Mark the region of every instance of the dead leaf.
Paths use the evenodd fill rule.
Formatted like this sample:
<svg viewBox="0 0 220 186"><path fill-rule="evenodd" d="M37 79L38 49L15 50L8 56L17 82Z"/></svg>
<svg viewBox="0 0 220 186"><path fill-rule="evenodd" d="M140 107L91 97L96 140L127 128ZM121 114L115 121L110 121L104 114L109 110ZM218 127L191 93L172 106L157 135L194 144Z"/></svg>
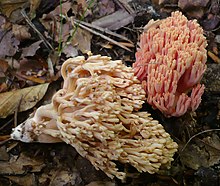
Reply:
<svg viewBox="0 0 220 186"><path fill-rule="evenodd" d="M59 6L58 6L52 11L47 15L45 16L50 17L56 18L55 17L61 18L60 17L61 14L65 16L66 16L68 11L71 9L72 5L72 3L67 1L68 2L62 3L62 10L59 4Z"/></svg>
<svg viewBox="0 0 220 186"><path fill-rule="evenodd" d="M74 35L72 39L72 45L77 47L82 53L88 53L86 52L91 51L91 42L92 36L89 32L78 27L77 30Z"/></svg>
<svg viewBox="0 0 220 186"><path fill-rule="evenodd" d="M68 45L66 45L63 50L63 53L66 54L66 57L76 57L78 54L78 50L70 44Z"/></svg>
<svg viewBox="0 0 220 186"><path fill-rule="evenodd" d="M19 61L20 66L17 70L15 74L16 77L20 80L30 80L30 81L42 84L43 83L51 81L50 80L47 75L48 73L48 65L46 60L40 56L39 55L35 55L34 58L30 59L24 58Z"/></svg>
<svg viewBox="0 0 220 186"><path fill-rule="evenodd" d="M4 82L0 84L0 93L3 92L5 92L8 88L7 84Z"/></svg>
<svg viewBox="0 0 220 186"><path fill-rule="evenodd" d="M4 176L7 178L12 182L13 182L19 185L27 185L25 186L30 185L36 185L36 182L34 182L35 178L34 180L34 175L32 174L27 174L20 176L21 175L17 176Z"/></svg>
<svg viewBox="0 0 220 186"><path fill-rule="evenodd" d="M66 2L62 4L62 11L59 5L52 11L48 14L46 15L44 14L42 19L40 19L41 22L48 31L49 33L53 34L52 36L56 42L66 42L68 38L70 35L70 31L72 28L72 26L69 20L68 21L67 12L69 12L70 11L72 4L71 2ZM61 25L61 15L65 20L65 24L64 21Z"/></svg>
<svg viewBox="0 0 220 186"><path fill-rule="evenodd" d="M25 156L25 155L21 153L18 159L14 160L10 160L10 162L0 162L0 174L14 175L27 173L28 172L40 172L45 165L42 160L36 160L32 157ZM12 157L11 159L13 159Z"/></svg>
<svg viewBox="0 0 220 186"><path fill-rule="evenodd" d="M208 161L210 167L211 166L217 163L219 163L220 159L220 137L219 139L218 135L214 134L211 136L209 136L207 137L202 140L205 144L206 151L209 153L209 157Z"/></svg>
<svg viewBox="0 0 220 186"><path fill-rule="evenodd" d="M8 161L9 159L9 154L7 152L6 146L1 146L0 149L0 161Z"/></svg>
<svg viewBox="0 0 220 186"><path fill-rule="evenodd" d="M30 0L30 15L31 19L35 18L36 14L36 10L39 6L41 2L41 0Z"/></svg>
<svg viewBox="0 0 220 186"><path fill-rule="evenodd" d="M43 40L39 40L41 41L38 41L32 44L28 47L23 48L22 50L23 52L22 53L22 57L30 56L34 56L36 53L36 51L40 48L40 44L44 41Z"/></svg>
<svg viewBox="0 0 220 186"><path fill-rule="evenodd" d="M0 77L5 77L5 73L9 67L8 63L7 62L7 61L0 59Z"/></svg>
<svg viewBox="0 0 220 186"><path fill-rule="evenodd" d="M5 58L5 56L13 56L16 52L18 50L18 46L20 43L20 41L15 38L12 33L12 31L8 31L0 29L0 39L1 37L0 44L0 58Z"/></svg>
<svg viewBox="0 0 220 186"><path fill-rule="evenodd" d="M28 3L28 0L15 0L17 1L11 0L1 0L0 3L0 9L1 13L7 16L7 17L11 17L9 16L13 13L12 12L23 7L25 3Z"/></svg>
<svg viewBox="0 0 220 186"><path fill-rule="evenodd" d="M49 181L47 180L51 180L50 183L50 185L59 186L70 185L78 185L81 180L80 176L77 170L74 170L76 169L69 171L71 170L67 170L55 169L57 170L51 170L49 173L45 174L45 173L40 176L39 181L40 184L43 185Z"/></svg>
<svg viewBox="0 0 220 186"><path fill-rule="evenodd" d="M178 3L178 7L182 8L181 9L186 11L187 10L194 8L194 9L198 7L206 7L209 1L209 0L200 1L184 0L179 0Z"/></svg>
<svg viewBox="0 0 220 186"><path fill-rule="evenodd" d="M93 24L100 27L104 28L108 28L110 30L117 30L129 24L134 21L134 15L129 14L126 10L118 10L111 14L103 17L92 22L92 24Z"/></svg>
<svg viewBox="0 0 220 186"><path fill-rule="evenodd" d="M8 92L2 93L0 95L0 118L4 118L14 113L17 108L18 107L19 107L19 111L25 111L33 107L42 99L46 92L49 85L49 83L45 83L47 84L43 84L26 88Z"/></svg>
<svg viewBox="0 0 220 186"><path fill-rule="evenodd" d="M115 5L113 1L111 0L102 0L98 2L97 5L93 11L93 13L97 14L96 13L100 16L100 17L108 15L114 12L115 10Z"/></svg>
<svg viewBox="0 0 220 186"><path fill-rule="evenodd" d="M24 74L18 73L17 72L16 76L18 79L22 79L32 81L33 82L42 84L46 82L46 80L42 78L38 77L40 78L33 76L28 76Z"/></svg>
<svg viewBox="0 0 220 186"><path fill-rule="evenodd" d="M200 167L202 166L207 167L208 163L208 153L198 147L197 145L193 144L189 144L181 154L180 157L181 163L188 167L192 168L192 169L196 170Z"/></svg>
<svg viewBox="0 0 220 186"><path fill-rule="evenodd" d="M220 138L215 134L214 134L211 136L206 137L201 140L196 140L196 144L188 145L185 150L181 153L180 158L182 163L188 167L192 168L192 169L196 170L201 167L208 167L212 166L220 161L220 155L219 157L220 151Z"/></svg>
<svg viewBox="0 0 220 186"><path fill-rule="evenodd" d="M109 181L93 181L86 185L87 186L116 186L116 183L112 181L113 182Z"/></svg>
<svg viewBox="0 0 220 186"><path fill-rule="evenodd" d="M29 32L29 28L23 25L13 24L12 26L12 30L13 34L15 37L16 38L21 41L22 40L29 39L31 38L31 34Z"/></svg>

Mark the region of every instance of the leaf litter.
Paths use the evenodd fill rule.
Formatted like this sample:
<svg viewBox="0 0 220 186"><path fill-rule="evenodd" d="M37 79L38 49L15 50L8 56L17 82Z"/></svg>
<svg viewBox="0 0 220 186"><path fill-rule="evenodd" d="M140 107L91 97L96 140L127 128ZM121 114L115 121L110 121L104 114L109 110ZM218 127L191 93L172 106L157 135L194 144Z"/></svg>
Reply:
<svg viewBox="0 0 220 186"><path fill-rule="evenodd" d="M219 61L220 57L218 36L220 35L219 26L219 2L213 0L197 3L189 1L149 1L95 0L64 1L18 0L14 1L4 0L0 3L0 85L0 102L5 104L0 104L0 116L4 118L0 120L0 139L5 139L13 127L13 123L9 122L14 112L19 108L18 117L19 122L28 118L21 111L33 110L36 104L41 104L42 97L51 97L60 82L60 68L66 58L84 54L91 50L95 54L99 53L116 58L123 58L126 64L131 65L134 61L135 46L142 28L151 18L165 17L178 8L184 11L189 18L196 18L206 30L206 35L209 41L208 50L208 68L203 80L207 88L201 106L195 114L178 119L166 119L155 111L151 111L157 119L162 120L166 128L176 139L179 144L187 144L185 150L175 160L173 167L162 175L156 175L137 174L131 175L131 185L141 185L164 184L177 185L183 183L189 185L206 183L201 175L210 175L210 169L213 174L213 180L219 180L219 161L220 140L218 131L204 133L195 137L190 141L192 136L202 131L220 127L219 117L220 109L219 84L220 74ZM72 149L63 144L41 146L36 144L32 146L9 142L3 144L0 148L0 171L0 182L6 185L10 182L20 185L39 185L43 184L56 185L122 185L118 180L108 180L83 159L76 156ZM85 170L90 170L90 175L84 174ZM57 164L63 168L56 169ZM50 82L52 88L48 88Z"/></svg>

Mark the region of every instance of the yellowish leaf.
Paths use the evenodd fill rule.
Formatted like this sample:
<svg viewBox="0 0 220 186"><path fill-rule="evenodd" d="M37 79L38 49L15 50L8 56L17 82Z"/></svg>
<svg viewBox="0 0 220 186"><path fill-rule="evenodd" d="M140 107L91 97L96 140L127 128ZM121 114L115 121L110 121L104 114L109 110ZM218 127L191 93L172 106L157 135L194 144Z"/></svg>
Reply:
<svg viewBox="0 0 220 186"><path fill-rule="evenodd" d="M1 0L0 3L0 7L1 13L2 13L8 17L10 17L10 16L12 13L14 11L23 7L24 7L24 4L28 3L28 0L15 0L17 1L11 0Z"/></svg>
<svg viewBox="0 0 220 186"><path fill-rule="evenodd" d="M76 32L72 39L72 42L71 42L74 47L76 46L82 53L88 53L86 52L91 51L91 42L92 36L89 32L78 27Z"/></svg>
<svg viewBox="0 0 220 186"><path fill-rule="evenodd" d="M44 83L46 84L43 84L26 88L8 92L2 93L0 95L0 118L4 118L12 114L16 111L17 108L19 108L19 112L28 110L29 109L33 107L42 99L46 92L49 85L49 83Z"/></svg>

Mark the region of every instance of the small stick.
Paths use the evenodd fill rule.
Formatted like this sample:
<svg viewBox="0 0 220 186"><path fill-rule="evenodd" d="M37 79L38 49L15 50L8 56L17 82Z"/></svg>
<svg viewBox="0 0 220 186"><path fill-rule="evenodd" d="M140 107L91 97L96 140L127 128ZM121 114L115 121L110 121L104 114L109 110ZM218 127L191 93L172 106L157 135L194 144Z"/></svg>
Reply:
<svg viewBox="0 0 220 186"><path fill-rule="evenodd" d="M134 14L135 12L131 6L129 5L127 1L123 0L114 0L120 7L124 9L130 14Z"/></svg>
<svg viewBox="0 0 220 186"><path fill-rule="evenodd" d="M49 50L53 50L54 52L54 48L53 47L47 40L37 29L33 23L31 21L27 15L24 9L22 9L21 12L22 16L24 17L26 21L33 30L37 33L41 40L42 39L44 42L44 44ZM50 76L51 78L54 74L54 71L53 67L52 62L51 60L47 60L48 66Z"/></svg>
<svg viewBox="0 0 220 186"><path fill-rule="evenodd" d="M95 29L107 34L117 37L121 39L129 42L133 44L133 42L127 38L121 35L111 31L109 29L100 27L101 26L94 25L83 21L75 20L77 23L80 23L84 25Z"/></svg>
<svg viewBox="0 0 220 186"><path fill-rule="evenodd" d="M191 137L190 138L187 142L179 152L178 156L176 158L172 164L174 164L181 155L191 141L196 137L200 135L205 133L217 131L220 132L220 129L209 129L204 131L203 131L196 134Z"/></svg>
<svg viewBox="0 0 220 186"><path fill-rule="evenodd" d="M24 17L26 21L33 30L37 33L41 40L42 39L44 41L44 45L50 50L54 50L54 48L52 46L43 35L39 32L35 26L31 21L27 15L24 9L22 9L21 12L22 16Z"/></svg>
<svg viewBox="0 0 220 186"><path fill-rule="evenodd" d="M9 141L10 139L11 141L11 139L10 135L3 135L5 136L0 136L0 146Z"/></svg>
<svg viewBox="0 0 220 186"><path fill-rule="evenodd" d="M6 127L6 126L12 122L14 118L12 118L0 127L0 131Z"/></svg>
<svg viewBox="0 0 220 186"><path fill-rule="evenodd" d="M14 127L18 126L17 125L17 117L20 107L21 101L22 103L23 96L24 95L22 95L17 105L14 116Z"/></svg>
<svg viewBox="0 0 220 186"><path fill-rule="evenodd" d="M125 46L110 38L106 36L91 29L85 26L80 23L75 21L72 19L71 20L71 21L74 26L74 23L79 25L80 27L96 35L97 35L110 42L130 52L131 52L131 50Z"/></svg>

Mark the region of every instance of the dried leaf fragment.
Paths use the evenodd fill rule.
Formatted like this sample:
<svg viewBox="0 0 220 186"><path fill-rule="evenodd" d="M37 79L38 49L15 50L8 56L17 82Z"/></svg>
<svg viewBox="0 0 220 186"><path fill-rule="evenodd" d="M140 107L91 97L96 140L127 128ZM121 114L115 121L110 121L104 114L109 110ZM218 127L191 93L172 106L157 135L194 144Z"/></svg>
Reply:
<svg viewBox="0 0 220 186"><path fill-rule="evenodd" d="M17 39L21 41L21 40L30 39L31 37L31 35L28 30L30 29L28 27L23 25L13 24L12 26L12 30L13 34L15 37Z"/></svg>
<svg viewBox="0 0 220 186"><path fill-rule="evenodd" d="M25 111L35 106L38 101L42 99L42 98L46 92L49 85L49 83L44 84L26 88L18 90L2 93L0 95L0 118L4 118L8 116L9 115L13 114L17 107L19 106L19 111ZM20 101L20 106L19 104Z"/></svg>
<svg viewBox="0 0 220 186"><path fill-rule="evenodd" d="M43 167L45 166L42 160L36 160L27 156L26 156L23 154L21 154L17 160L13 161L13 160L9 162L1 162L0 165L0 174L5 174L9 175L22 174L26 173L27 169L27 167L31 167L31 171L28 170L28 172L40 172Z"/></svg>
<svg viewBox="0 0 220 186"><path fill-rule="evenodd" d="M34 43L27 47L23 48L23 51L22 56L24 57L29 56L33 56L37 53L35 52L40 48L40 44L44 41L43 40L39 40L41 41L38 41Z"/></svg>
<svg viewBox="0 0 220 186"><path fill-rule="evenodd" d="M16 53L18 49L18 45L20 44L20 41L15 38L12 33L12 31L8 31L0 29L0 39L1 37L0 44L1 48L0 49L0 56L1 58L5 58L5 56L12 56Z"/></svg>

